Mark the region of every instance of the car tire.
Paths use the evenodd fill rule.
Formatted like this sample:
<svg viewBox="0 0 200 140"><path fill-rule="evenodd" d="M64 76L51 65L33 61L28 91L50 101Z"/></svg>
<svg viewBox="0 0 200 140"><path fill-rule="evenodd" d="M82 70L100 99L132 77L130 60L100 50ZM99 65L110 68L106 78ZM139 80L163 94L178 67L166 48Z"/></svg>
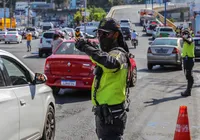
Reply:
<svg viewBox="0 0 200 140"><path fill-rule="evenodd" d="M19 41L16 43L19 44L21 42Z"/></svg>
<svg viewBox="0 0 200 140"><path fill-rule="evenodd" d="M7 42L4 43L7 44Z"/></svg>
<svg viewBox="0 0 200 140"><path fill-rule="evenodd" d="M44 126L43 135L41 139L42 140L54 140L55 136L55 129L56 125L55 116L55 111L53 107L51 106L53 105L49 105L48 107L46 116Z"/></svg>
<svg viewBox="0 0 200 140"><path fill-rule="evenodd" d="M53 94L55 95L59 93L60 89L59 87L52 87Z"/></svg>
<svg viewBox="0 0 200 140"><path fill-rule="evenodd" d="M152 70L153 69L153 65L149 63L147 64L148 70Z"/></svg>
<svg viewBox="0 0 200 140"><path fill-rule="evenodd" d="M131 75L130 83L130 87L135 87L136 86L137 78L137 70L136 66L133 70L132 74Z"/></svg>
<svg viewBox="0 0 200 140"><path fill-rule="evenodd" d="M40 50L39 52L39 57L42 57L43 55L43 54Z"/></svg>

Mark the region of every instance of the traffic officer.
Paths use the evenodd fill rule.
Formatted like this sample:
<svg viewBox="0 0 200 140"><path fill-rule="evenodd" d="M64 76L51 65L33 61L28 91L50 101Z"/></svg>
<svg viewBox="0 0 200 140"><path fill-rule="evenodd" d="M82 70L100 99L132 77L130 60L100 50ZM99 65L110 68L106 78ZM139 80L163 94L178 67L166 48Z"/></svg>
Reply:
<svg viewBox="0 0 200 140"><path fill-rule="evenodd" d="M76 45L77 49L86 53L96 65L95 71L94 72L95 76L92 87L92 102L94 106L93 111L95 115L96 128L96 132L99 140L122 140L123 135L127 118L126 110L127 112L128 108L125 104L128 99L128 85L127 78L129 71L130 62L129 61L128 54L129 50L123 38L121 30L120 25L117 21L112 18L106 18L101 21L99 26L97 30L97 36L99 40L101 50L97 48L87 41L83 39L77 40Z"/></svg>
<svg viewBox="0 0 200 140"><path fill-rule="evenodd" d="M79 28L77 28L75 32L75 39L79 39L81 37L81 33Z"/></svg>
<svg viewBox="0 0 200 140"><path fill-rule="evenodd" d="M32 38L32 34L29 30L27 36L26 34L27 44L27 52L31 51L31 44Z"/></svg>
<svg viewBox="0 0 200 140"><path fill-rule="evenodd" d="M186 31L183 31L183 37L182 37L184 42L182 51L182 55L184 67L184 71L187 81L187 90L186 88L185 92L181 93L182 96L191 96L191 91L194 81L192 73L193 68L194 64L194 57L195 57L194 53L194 49L195 47L191 36L189 31L188 30L184 30Z"/></svg>
<svg viewBox="0 0 200 140"><path fill-rule="evenodd" d="M180 28L178 27L176 27L175 33L176 31L176 36L179 37L180 33Z"/></svg>

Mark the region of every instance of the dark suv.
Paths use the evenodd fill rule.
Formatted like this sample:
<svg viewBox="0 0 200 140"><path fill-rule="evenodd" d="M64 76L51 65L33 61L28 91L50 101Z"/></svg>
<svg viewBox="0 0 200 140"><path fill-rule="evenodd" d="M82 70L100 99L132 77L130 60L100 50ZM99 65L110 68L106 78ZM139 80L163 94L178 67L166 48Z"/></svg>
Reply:
<svg viewBox="0 0 200 140"><path fill-rule="evenodd" d="M131 41L131 29L128 27L121 27L122 32L123 34L123 38L124 36L125 40L129 40L130 39Z"/></svg>

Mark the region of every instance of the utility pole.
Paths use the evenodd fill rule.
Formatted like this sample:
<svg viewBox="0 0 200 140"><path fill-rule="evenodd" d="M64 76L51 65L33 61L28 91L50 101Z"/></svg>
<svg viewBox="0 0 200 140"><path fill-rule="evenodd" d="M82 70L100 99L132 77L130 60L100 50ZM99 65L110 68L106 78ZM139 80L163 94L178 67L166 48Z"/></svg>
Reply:
<svg viewBox="0 0 200 140"><path fill-rule="evenodd" d="M30 0L28 0L28 14L27 25L29 28L30 20Z"/></svg>
<svg viewBox="0 0 200 140"><path fill-rule="evenodd" d="M87 6L87 0L85 0L85 11L84 15L85 13L84 23L85 21L84 26L85 24L84 29L85 34L86 32L86 24L87 18L86 20L87 12L86 14Z"/></svg>
<svg viewBox="0 0 200 140"><path fill-rule="evenodd" d="M4 30L6 30L6 0L3 0L4 13Z"/></svg>
<svg viewBox="0 0 200 140"><path fill-rule="evenodd" d="M167 0L165 0L165 6L164 19L164 24L166 27L166 22L167 10Z"/></svg>

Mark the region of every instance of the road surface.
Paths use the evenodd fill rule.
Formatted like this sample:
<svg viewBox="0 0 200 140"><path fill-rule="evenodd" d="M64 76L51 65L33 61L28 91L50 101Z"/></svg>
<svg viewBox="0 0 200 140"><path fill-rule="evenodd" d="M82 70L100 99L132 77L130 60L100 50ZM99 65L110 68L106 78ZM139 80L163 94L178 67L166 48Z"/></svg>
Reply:
<svg viewBox="0 0 200 140"><path fill-rule="evenodd" d="M180 96L180 92L184 91L186 87L186 83L183 71L177 71L176 68L170 67L165 67L163 68L157 67L150 71L147 70L146 61L146 55L149 41L151 41L150 37L146 36L142 31L142 27L139 26L139 19L138 12L142 6L134 6L131 8L127 8L116 10L114 16L117 20L129 18L133 23L134 28L139 34L139 46L135 49L130 49L133 54L135 54L138 71L138 77L137 86L131 89L130 97L132 101L130 111L128 114L128 120L124 136L126 140L172 140L174 135L179 108L180 105L187 105L188 109L190 124L190 131L191 131L193 140L199 140L200 138L199 134L200 130L200 101L199 103L200 95L199 91L200 75L200 67L198 62L195 63L194 71L195 83L194 87L192 91L192 96L187 98L183 98ZM82 91L67 89L69 90L62 90L59 96L55 96L56 102L56 140L93 140L97 139L95 132L94 116L91 110L92 107L90 99L90 93ZM39 58L37 52L37 47L39 43L39 40L34 40L32 44L33 48L32 53L26 51L26 44L25 40L22 44L8 44L0 43L0 48L8 51L14 54L35 72L43 72L45 58ZM128 42L128 43L130 47L130 42Z"/></svg>

